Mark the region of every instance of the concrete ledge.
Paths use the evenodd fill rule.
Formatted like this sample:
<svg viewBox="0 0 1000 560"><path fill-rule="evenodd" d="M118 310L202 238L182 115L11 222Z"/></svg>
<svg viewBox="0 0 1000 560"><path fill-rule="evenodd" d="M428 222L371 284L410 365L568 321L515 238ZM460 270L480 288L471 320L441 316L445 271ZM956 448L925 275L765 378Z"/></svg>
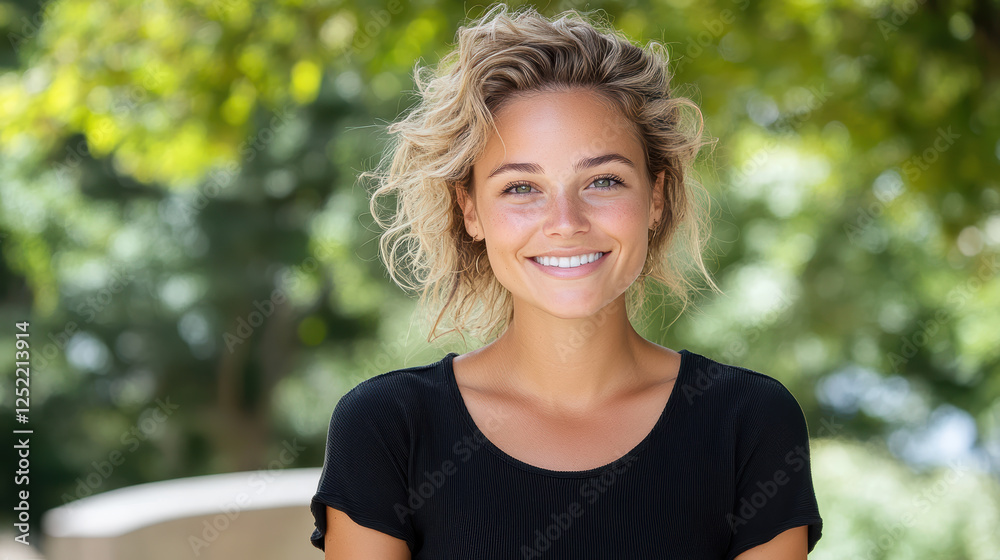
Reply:
<svg viewBox="0 0 1000 560"><path fill-rule="evenodd" d="M43 517L44 542L43 551L48 560L152 560L186 558L206 560L271 558L319 560L323 554L308 542L314 526L308 504L318 485L321 468L244 472L172 480L132 486L84 498L47 512Z"/></svg>

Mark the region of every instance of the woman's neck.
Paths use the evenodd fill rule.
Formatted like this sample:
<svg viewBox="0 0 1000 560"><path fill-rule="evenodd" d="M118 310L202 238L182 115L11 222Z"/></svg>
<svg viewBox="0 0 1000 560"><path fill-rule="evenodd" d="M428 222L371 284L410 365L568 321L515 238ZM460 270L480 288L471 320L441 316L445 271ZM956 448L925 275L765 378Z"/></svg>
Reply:
<svg viewBox="0 0 1000 560"><path fill-rule="evenodd" d="M647 385L650 381L646 372L650 370L650 355L658 346L642 338L634 329L628 319L622 297L589 318L565 319L532 310L515 310L515 319L497 340L472 353L485 378L480 380L494 390L522 400L531 401L555 413L571 415L598 407L603 403Z"/></svg>

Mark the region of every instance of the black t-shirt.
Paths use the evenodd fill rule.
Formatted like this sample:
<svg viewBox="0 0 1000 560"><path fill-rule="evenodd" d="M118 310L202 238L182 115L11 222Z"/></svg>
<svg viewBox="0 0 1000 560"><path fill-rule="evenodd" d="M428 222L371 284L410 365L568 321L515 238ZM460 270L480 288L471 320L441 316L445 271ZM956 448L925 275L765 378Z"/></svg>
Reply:
<svg viewBox="0 0 1000 560"><path fill-rule="evenodd" d="M452 370L453 352L433 364L389 371L362 382L341 398L332 415L322 475L311 505L316 527L310 541L323 549L327 505L346 512L357 524L406 540L414 560L642 559L729 560L793 527L808 525L808 551L812 551L821 534L822 523L811 479L808 430L802 410L791 393L775 378L747 369L723 364L682 349L680 370L664 410L650 433L635 447L608 465L583 471L554 471L527 464L503 452L483 435L466 408Z"/></svg>

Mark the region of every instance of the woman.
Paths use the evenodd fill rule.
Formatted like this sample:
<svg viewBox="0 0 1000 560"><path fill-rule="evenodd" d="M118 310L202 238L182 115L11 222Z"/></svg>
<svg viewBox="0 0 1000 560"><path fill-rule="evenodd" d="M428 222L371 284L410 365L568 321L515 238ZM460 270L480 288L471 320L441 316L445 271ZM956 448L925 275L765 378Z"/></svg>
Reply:
<svg viewBox="0 0 1000 560"><path fill-rule="evenodd" d="M687 99L671 97L666 56L634 46L610 29L600 30L573 11L552 22L530 8L512 13L501 3L459 33L459 43L428 84L416 75L423 104L389 129L398 136L375 197L394 193L399 209L381 242L387 266L395 281L397 247L405 242L416 285L441 313L450 312L458 329L499 334L486 346L463 355L450 353L436 363L384 373L359 384L339 401L332 417L323 472L312 506L317 525L311 541L331 558L427 559L804 559L820 537L822 523L810 477L807 426L795 398L774 378L683 350L676 352L643 339L631 326L648 277L654 277L685 304L690 286L677 253L687 249L697 270L715 288L699 257L703 241L684 173L701 147L701 121L693 132L682 127L680 107L698 108Z"/></svg>

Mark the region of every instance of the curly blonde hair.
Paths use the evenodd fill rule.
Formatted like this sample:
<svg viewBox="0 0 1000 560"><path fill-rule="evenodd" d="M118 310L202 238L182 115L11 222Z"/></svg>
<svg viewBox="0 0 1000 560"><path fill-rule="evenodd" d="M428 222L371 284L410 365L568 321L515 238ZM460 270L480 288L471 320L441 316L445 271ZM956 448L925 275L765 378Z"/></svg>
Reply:
<svg viewBox="0 0 1000 560"><path fill-rule="evenodd" d="M701 254L708 239L708 221L704 206L692 203L691 189L700 185L690 179L690 169L701 147L716 140L703 140L704 121L699 107L688 98L671 96L669 55L661 44L652 41L643 50L602 21L595 23L576 10L565 10L550 21L528 5L512 12L502 3L490 6L480 18L457 29L458 46L443 57L436 70L415 65L414 79L421 102L406 116L387 126L392 137L375 171L360 175L377 179L369 207L376 222L385 230L379 241L380 254L392 280L403 289L420 290L420 307L437 314L427 340L432 341L443 316L449 315L455 326L441 334L466 331L482 340L499 337L513 319L513 300L491 271L485 243L467 236L456 189L472 192L472 164L484 151L498 110L513 97L531 92L586 88L630 119L646 153L646 167L652 181L664 170L664 213L649 234L649 250L640 278L628 289L627 304L630 321L644 308L646 279L658 280L686 309L696 285L686 275L691 268L706 279L711 289L719 291L705 267ZM377 199L394 194L396 209L384 220L379 216ZM693 108L695 125L685 126L681 108ZM402 278L400 271L409 268L412 278Z"/></svg>

